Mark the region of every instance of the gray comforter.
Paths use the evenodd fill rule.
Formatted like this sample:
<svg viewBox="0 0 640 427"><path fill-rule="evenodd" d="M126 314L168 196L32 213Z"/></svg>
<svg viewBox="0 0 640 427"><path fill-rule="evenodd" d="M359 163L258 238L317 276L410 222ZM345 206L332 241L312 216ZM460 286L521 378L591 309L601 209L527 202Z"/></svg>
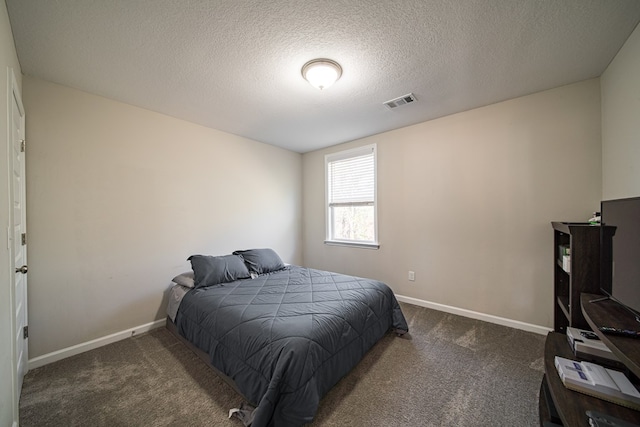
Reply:
<svg viewBox="0 0 640 427"><path fill-rule="evenodd" d="M294 266L290 266L283 270L249 279L193 290L187 293L181 302L176 321L179 333L210 355L212 365L234 380L237 386L247 399L257 406L251 415L253 419L252 427L271 426L298 426L312 421L320 400L328 390L355 366L367 351L390 329L402 334L408 331L407 324L393 293L387 285L378 281Z"/></svg>

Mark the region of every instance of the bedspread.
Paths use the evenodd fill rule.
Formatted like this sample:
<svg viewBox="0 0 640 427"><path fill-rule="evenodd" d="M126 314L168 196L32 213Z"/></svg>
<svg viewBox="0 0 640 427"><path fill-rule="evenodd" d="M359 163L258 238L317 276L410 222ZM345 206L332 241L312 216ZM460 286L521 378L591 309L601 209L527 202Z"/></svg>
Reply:
<svg viewBox="0 0 640 427"><path fill-rule="evenodd" d="M320 400L335 384L357 364L367 351L390 329L403 333L408 331L407 323L392 291L386 284L378 281L289 265L286 269L270 274L190 291L183 297L176 320L179 333L210 355L212 365L232 379L247 399L257 406L253 414L253 427L272 426L298 426L312 421Z"/></svg>

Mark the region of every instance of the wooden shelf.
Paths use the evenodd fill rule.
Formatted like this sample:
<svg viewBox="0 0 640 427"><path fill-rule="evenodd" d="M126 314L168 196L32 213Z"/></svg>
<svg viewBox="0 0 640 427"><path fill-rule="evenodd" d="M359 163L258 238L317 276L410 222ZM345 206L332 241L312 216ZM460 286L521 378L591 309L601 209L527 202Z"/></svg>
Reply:
<svg viewBox="0 0 640 427"><path fill-rule="evenodd" d="M582 311L586 320L593 330L607 346L635 376L640 377L640 339L603 334L598 328L604 326L622 329L636 330L640 330L640 323L636 320L635 316L620 304L610 299L603 300L603 295L588 294L584 293L581 296L581 303Z"/></svg>
<svg viewBox="0 0 640 427"><path fill-rule="evenodd" d="M589 426L585 411L592 410L597 411L640 424L640 411L636 411L568 389L563 384L558 375L554 364L556 355L564 358L577 360L566 339L566 331L568 327L583 329L591 328L598 333L598 326L609 326L619 328L640 329L640 324L633 325L634 317L610 300L597 303L589 303L592 299L601 298L601 295L593 295L609 282L611 270L605 263L611 259L611 240L615 231L615 227L604 225L600 226L583 223L552 222L554 233L553 263L554 267L554 331L548 335L545 345L544 363L545 367L545 379L553 404L565 426ZM631 372L640 378L640 340L608 336L603 336L599 333L603 342L608 345ZM539 401L539 408L541 424L550 416L546 402ZM562 256L567 245L570 250L570 273L563 269Z"/></svg>
<svg viewBox="0 0 640 427"><path fill-rule="evenodd" d="M557 301L557 303L568 319L570 318L570 312L569 301L568 297L558 296Z"/></svg>
<svg viewBox="0 0 640 427"><path fill-rule="evenodd" d="M587 329L588 325L580 309L580 294L584 292L595 293L601 289L601 273L602 255L607 255L600 249L610 250L610 241L615 227L604 225L592 225L585 223L552 222L554 233L553 261L554 265L554 295L556 303L554 318L554 331L559 332L565 332L567 326L583 329ZM568 247L570 251L570 259L569 272L563 269L561 247Z"/></svg>
<svg viewBox="0 0 640 427"><path fill-rule="evenodd" d="M593 225L588 222L561 222L553 221L552 225L554 229L567 234L571 234L571 228L577 226L599 227L599 225Z"/></svg>
<svg viewBox="0 0 640 427"><path fill-rule="evenodd" d="M551 417L549 408L547 406L544 397L543 399L544 393L544 388L546 381L546 376L544 376L540 386L539 393L540 398L539 399L539 417L541 421L549 421Z"/></svg>
<svg viewBox="0 0 640 427"><path fill-rule="evenodd" d="M640 412L568 389L563 384L554 365L555 356L576 360L564 334L552 332L547 336L545 344L544 362L545 366L545 376L551 395L564 426L589 426L586 414L586 410L598 411L621 419L640 424Z"/></svg>

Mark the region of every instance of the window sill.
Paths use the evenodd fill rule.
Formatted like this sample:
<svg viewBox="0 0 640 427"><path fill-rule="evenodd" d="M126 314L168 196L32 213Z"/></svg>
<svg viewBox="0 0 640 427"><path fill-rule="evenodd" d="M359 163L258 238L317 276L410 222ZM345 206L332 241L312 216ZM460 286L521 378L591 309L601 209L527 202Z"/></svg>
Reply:
<svg viewBox="0 0 640 427"><path fill-rule="evenodd" d="M330 240L326 240L323 242L327 245L340 246L344 246L376 250L380 247L379 243L358 242L342 241Z"/></svg>

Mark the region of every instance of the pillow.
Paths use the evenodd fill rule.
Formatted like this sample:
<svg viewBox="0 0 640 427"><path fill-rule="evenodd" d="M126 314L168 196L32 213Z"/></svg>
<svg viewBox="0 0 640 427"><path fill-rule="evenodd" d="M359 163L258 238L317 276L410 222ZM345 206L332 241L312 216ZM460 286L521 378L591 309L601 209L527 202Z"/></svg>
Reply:
<svg viewBox="0 0 640 427"><path fill-rule="evenodd" d="M249 278L250 274L242 259L235 255L216 256L194 255L187 258L191 263L194 274L194 288L197 288L230 282L240 279Z"/></svg>
<svg viewBox="0 0 640 427"><path fill-rule="evenodd" d="M194 273L193 271L189 271L181 274L173 278L172 281L173 282L179 285L181 285L189 288L193 288L195 284L194 281Z"/></svg>
<svg viewBox="0 0 640 427"><path fill-rule="evenodd" d="M258 274L262 274L280 270L285 268L285 266L281 259L273 249L252 249L250 250L244 250L234 251L233 254L241 256L249 270Z"/></svg>

